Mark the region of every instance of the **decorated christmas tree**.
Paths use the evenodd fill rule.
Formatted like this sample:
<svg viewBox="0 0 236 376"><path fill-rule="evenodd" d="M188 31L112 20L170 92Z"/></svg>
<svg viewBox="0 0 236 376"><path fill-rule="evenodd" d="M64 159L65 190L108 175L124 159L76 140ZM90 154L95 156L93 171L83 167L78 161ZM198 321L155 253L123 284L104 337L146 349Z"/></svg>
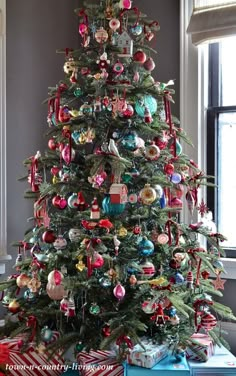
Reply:
<svg viewBox="0 0 236 376"><path fill-rule="evenodd" d="M223 236L217 232L207 214L207 206L199 199L201 187L208 184L208 178L190 158L182 152L182 142L190 142L179 122L171 113L174 92L172 80L166 83L155 81L151 74L155 67L154 51L150 44L159 27L158 22L150 19L128 0L102 0L75 10L78 20L78 31L81 37L81 45L78 50L65 49L57 52L66 54L63 80L48 89L48 149L44 154L39 151L24 161L28 174L29 189L24 196L34 200L30 229L26 231L23 242L16 243L18 254L15 265L16 274L0 283L0 289L5 292L2 304L9 310L8 321L0 333L10 336L24 333L21 347L26 347L29 340L35 340L37 344L50 342L54 331L59 331L60 337L50 345L55 349L66 349L73 344L75 351L116 348L120 359L144 336L159 344L165 342L177 353L187 345L192 334L201 330L206 332L218 343L223 342L217 322L223 319L235 319L230 309L215 301L214 297L222 296L224 281L220 279L224 269L221 261ZM199 222L181 223L182 206L187 206L192 219L198 210L201 215Z"/></svg>

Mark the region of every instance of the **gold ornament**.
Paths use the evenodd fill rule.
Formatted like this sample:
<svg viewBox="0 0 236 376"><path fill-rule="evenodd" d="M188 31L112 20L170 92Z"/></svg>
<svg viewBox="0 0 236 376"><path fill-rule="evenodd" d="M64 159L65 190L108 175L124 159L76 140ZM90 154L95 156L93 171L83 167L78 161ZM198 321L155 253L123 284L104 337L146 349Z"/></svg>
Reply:
<svg viewBox="0 0 236 376"><path fill-rule="evenodd" d="M162 276L156 279L150 280L148 280L138 281L137 284L146 284L146 283L151 285L158 286L162 285L164 283L168 281L163 277Z"/></svg>
<svg viewBox="0 0 236 376"><path fill-rule="evenodd" d="M156 199L157 198L157 194L154 188L151 187L150 184L146 184L144 188L140 191L140 197L142 201L143 204L147 205L151 205Z"/></svg>
<svg viewBox="0 0 236 376"><path fill-rule="evenodd" d="M20 309L20 305L18 301L15 299L14 299L9 303L8 308L8 310L13 313L17 313Z"/></svg>
<svg viewBox="0 0 236 376"><path fill-rule="evenodd" d="M22 273L17 277L16 282L16 283L19 288L23 288L23 287L27 286L28 282L30 281L30 277L24 273Z"/></svg>
<svg viewBox="0 0 236 376"><path fill-rule="evenodd" d="M52 179L52 183L55 184L59 182L60 181L58 177L54 175Z"/></svg>
<svg viewBox="0 0 236 376"><path fill-rule="evenodd" d="M81 272L83 271L86 266L83 261L82 258L83 260L83 256L78 256L78 262L75 266L78 271Z"/></svg>
<svg viewBox="0 0 236 376"><path fill-rule="evenodd" d="M128 233L127 229L123 227L121 227L118 232L118 235L121 237L126 237Z"/></svg>
<svg viewBox="0 0 236 376"><path fill-rule="evenodd" d="M41 284L41 282L37 279L39 278L34 277L28 282L27 286L30 290L31 292L36 293L39 288L40 288Z"/></svg>
<svg viewBox="0 0 236 376"><path fill-rule="evenodd" d="M73 117L78 117L80 115L80 111L79 111L75 109L71 110L70 109L69 114Z"/></svg>

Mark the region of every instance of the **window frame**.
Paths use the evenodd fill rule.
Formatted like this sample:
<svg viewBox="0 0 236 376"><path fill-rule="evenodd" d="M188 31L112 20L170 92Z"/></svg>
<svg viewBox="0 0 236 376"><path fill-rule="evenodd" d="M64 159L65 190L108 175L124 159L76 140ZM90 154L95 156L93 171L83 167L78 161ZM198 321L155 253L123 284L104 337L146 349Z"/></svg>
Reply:
<svg viewBox="0 0 236 376"><path fill-rule="evenodd" d="M6 0L0 0L0 219L1 223L0 230L0 274L3 274L5 271L5 261L11 259L11 255L7 255L7 187L7 178L6 173L7 169L6 162L7 158L6 157Z"/></svg>

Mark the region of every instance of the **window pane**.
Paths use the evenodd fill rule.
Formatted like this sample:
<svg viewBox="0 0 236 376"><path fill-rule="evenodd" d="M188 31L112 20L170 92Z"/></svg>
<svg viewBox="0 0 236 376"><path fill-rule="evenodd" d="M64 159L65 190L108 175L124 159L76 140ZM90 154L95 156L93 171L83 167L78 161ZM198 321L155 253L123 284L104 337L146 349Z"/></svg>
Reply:
<svg viewBox="0 0 236 376"><path fill-rule="evenodd" d="M227 106L236 105L235 87L236 87L236 48L236 37L231 38L227 38L223 40L220 44L220 52L221 56L220 57L222 73L222 105Z"/></svg>
<svg viewBox="0 0 236 376"><path fill-rule="evenodd" d="M219 115L218 132L219 137L218 140L218 213L218 230L227 237L227 241L223 243L223 247L236 247L236 234L235 213L236 191L236 183L235 160L234 156L236 137L236 112L232 112L230 113L224 113Z"/></svg>
<svg viewBox="0 0 236 376"><path fill-rule="evenodd" d="M236 2L235 1L235 0L202 0L195 0L194 3L194 8L207 8L211 7L220 6L228 5Z"/></svg>

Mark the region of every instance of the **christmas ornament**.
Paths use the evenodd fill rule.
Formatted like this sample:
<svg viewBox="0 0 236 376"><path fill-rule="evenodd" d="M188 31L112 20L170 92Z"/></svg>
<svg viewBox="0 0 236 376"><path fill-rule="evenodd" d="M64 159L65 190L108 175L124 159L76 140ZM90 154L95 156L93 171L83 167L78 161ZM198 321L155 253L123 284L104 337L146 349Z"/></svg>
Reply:
<svg viewBox="0 0 236 376"><path fill-rule="evenodd" d="M155 189L157 196L158 200L159 199L161 198L163 194L163 190L161 186L157 184L153 187Z"/></svg>
<svg viewBox="0 0 236 376"><path fill-rule="evenodd" d="M133 228L133 232L136 236L137 235L141 234L142 230L140 226L138 225L137 225Z"/></svg>
<svg viewBox="0 0 236 376"><path fill-rule="evenodd" d="M138 138L137 133L133 131L128 131L130 132L126 133L121 142L124 148L130 151L134 151L137 150L138 146L138 142L139 142Z"/></svg>
<svg viewBox="0 0 236 376"><path fill-rule="evenodd" d="M126 119L130 119L134 114L134 109L132 105L128 104L127 103L127 108L120 113L119 112L119 116Z"/></svg>
<svg viewBox="0 0 236 376"><path fill-rule="evenodd" d="M83 92L81 88L79 87L75 88L75 89L73 93L75 97L79 97L83 95Z"/></svg>
<svg viewBox="0 0 236 376"><path fill-rule="evenodd" d="M113 293L114 295L119 301L123 299L125 295L125 288L119 283L118 283L113 290Z"/></svg>
<svg viewBox="0 0 236 376"><path fill-rule="evenodd" d="M70 195L67 201L68 202L68 206L72 209L77 209L78 207L78 194L76 193L72 193L71 197Z"/></svg>
<svg viewBox="0 0 236 376"><path fill-rule="evenodd" d="M48 275L48 282L53 285L60 285L62 282L64 278L63 274L59 271L55 269L56 270L51 271Z"/></svg>
<svg viewBox="0 0 236 376"><path fill-rule="evenodd" d="M68 235L71 242L78 242L80 239L81 233L81 229L75 228L71 228L69 231Z"/></svg>
<svg viewBox="0 0 236 376"><path fill-rule="evenodd" d="M201 272L201 274L204 280L205 278L205 280L208 279L210 277L210 273L207 271L205 270Z"/></svg>
<svg viewBox="0 0 236 376"><path fill-rule="evenodd" d="M120 51L118 54L119 57L132 57L133 53L133 41L129 34L128 35L127 31L123 31L117 38L117 47L118 47Z"/></svg>
<svg viewBox="0 0 236 376"><path fill-rule="evenodd" d="M147 300L142 303L142 307L141 307L144 313L145 312L146 314L150 314L154 313L157 307L157 303L156 303L152 300Z"/></svg>
<svg viewBox="0 0 236 376"><path fill-rule="evenodd" d="M153 254L154 250L154 244L149 240L145 237L143 237L143 238L138 244L138 250L141 256L149 256Z"/></svg>
<svg viewBox="0 0 236 376"><path fill-rule="evenodd" d="M118 232L118 235L121 237L126 237L128 234L128 232L126 228L122 227L121 227Z"/></svg>
<svg viewBox="0 0 236 376"><path fill-rule="evenodd" d="M207 331L209 331L215 328L217 324L217 320L216 320L215 316L210 313L208 313L206 312L203 316L202 314L201 320L200 327L204 328Z"/></svg>
<svg viewBox="0 0 236 376"><path fill-rule="evenodd" d="M138 52L137 50L133 56L133 60L136 62L141 63L139 64L144 64L145 60L146 62L147 57L145 53L141 50L138 50Z"/></svg>
<svg viewBox="0 0 236 376"><path fill-rule="evenodd" d="M131 33L135 36L138 36L142 34L143 29L141 25L138 24L130 28Z"/></svg>
<svg viewBox="0 0 236 376"><path fill-rule="evenodd" d="M120 0L119 4L119 8L122 9L131 9L132 3L132 1L130 0Z"/></svg>
<svg viewBox="0 0 236 376"><path fill-rule="evenodd" d="M53 230L48 229L48 230L45 231L42 235L42 239L44 242L49 244L54 242L56 238L55 234L54 234Z"/></svg>
<svg viewBox="0 0 236 376"><path fill-rule="evenodd" d="M9 302L8 306L8 310L12 313L14 314L18 312L19 312L20 308L20 306L19 302L15 299L13 299L13 300Z"/></svg>
<svg viewBox="0 0 236 376"><path fill-rule="evenodd" d="M132 193L130 194L129 194L128 198L128 202L133 205L135 205L138 201L138 195L136 193Z"/></svg>
<svg viewBox="0 0 236 376"><path fill-rule="evenodd" d="M115 249L115 254L118 255L119 247L121 243L117 237L117 235L114 235L113 240L114 245Z"/></svg>
<svg viewBox="0 0 236 376"><path fill-rule="evenodd" d="M162 150L166 148L168 144L168 139L166 135L164 134L161 136L154 137L154 141L156 145L161 149L159 150ZM173 173L172 171L171 173Z"/></svg>
<svg viewBox="0 0 236 376"><path fill-rule="evenodd" d="M66 297L66 293L64 289L63 285L59 284L58 285L54 284L48 282L46 288L47 293L49 297L53 300L61 300L65 295Z"/></svg>
<svg viewBox="0 0 236 376"><path fill-rule="evenodd" d="M146 205L150 205L156 200L157 196L157 194L154 188L151 187L150 184L146 184L144 188L140 191L140 198L143 204Z"/></svg>
<svg viewBox="0 0 236 376"><path fill-rule="evenodd" d="M36 293L40 287L41 286L41 282L40 281L37 277L38 276L35 276L31 279L30 279L27 285L27 286L31 292Z"/></svg>
<svg viewBox="0 0 236 376"><path fill-rule="evenodd" d="M124 203L120 204L113 204L111 201L110 194L106 194L104 200L103 198L102 205L103 211L105 214L113 216L121 214L124 210L125 209L125 205Z"/></svg>
<svg viewBox="0 0 236 376"><path fill-rule="evenodd" d="M172 198L169 204L170 207L177 210L181 210L183 206L183 204L182 200L176 197Z"/></svg>
<svg viewBox="0 0 236 376"><path fill-rule="evenodd" d="M155 267L153 263L149 261L145 261L139 265L142 271L139 272L139 276L142 278L152 278L156 272Z"/></svg>
<svg viewBox="0 0 236 376"><path fill-rule="evenodd" d="M173 259L170 260L169 264L170 268L174 269L178 269L182 266L181 265L177 260L173 258Z"/></svg>
<svg viewBox="0 0 236 376"><path fill-rule="evenodd" d="M104 260L102 256L97 252L94 252L93 257L92 255L91 266L92 270L94 268L101 268L104 264Z"/></svg>
<svg viewBox="0 0 236 376"><path fill-rule="evenodd" d="M95 40L100 44L102 44L106 42L108 38L108 34L106 30L102 27L101 27L96 31L95 36Z"/></svg>
<svg viewBox="0 0 236 376"><path fill-rule="evenodd" d="M54 248L58 251L58 250L62 250L66 248L67 244L67 242L65 238L61 235L58 235L58 236L54 242L53 244Z"/></svg>
<svg viewBox="0 0 236 376"><path fill-rule="evenodd" d="M182 178L181 174L177 173L173 173L171 176L171 179L170 179L172 183L177 184L179 184L181 182Z"/></svg>
<svg viewBox="0 0 236 376"><path fill-rule="evenodd" d="M93 106L87 103L84 103L80 108L80 112L84 115L88 116L92 115L93 111Z"/></svg>
<svg viewBox="0 0 236 376"><path fill-rule="evenodd" d="M147 31L145 34L145 39L150 42L154 37L154 33L150 31Z"/></svg>
<svg viewBox="0 0 236 376"><path fill-rule="evenodd" d="M157 242L162 245L164 245L168 243L169 239L168 235L164 233L160 234L159 234L157 238Z"/></svg>
<svg viewBox="0 0 236 376"><path fill-rule="evenodd" d="M27 286L28 283L30 279L30 277L24 273L21 273L16 279L16 283L19 288L23 288L23 287Z"/></svg>
<svg viewBox="0 0 236 376"><path fill-rule="evenodd" d="M143 65L144 69L150 72L154 70L155 68L155 63L154 61L150 56L144 63Z"/></svg>
<svg viewBox="0 0 236 376"><path fill-rule="evenodd" d="M129 279L130 285L132 286L136 285L137 281L137 279L135 275L131 275Z"/></svg>
<svg viewBox="0 0 236 376"><path fill-rule="evenodd" d="M83 211L87 209L88 205L86 203L82 192L78 192L77 197L77 207L78 211Z"/></svg>
<svg viewBox="0 0 236 376"><path fill-rule="evenodd" d="M100 283L102 287L106 288L110 287L112 283L110 279L105 277L103 277L99 279L99 283Z"/></svg>
<svg viewBox="0 0 236 376"><path fill-rule="evenodd" d="M99 314L101 311L100 307L95 303L92 303L92 304L89 309L90 314L95 315L95 316Z"/></svg>
<svg viewBox="0 0 236 376"><path fill-rule="evenodd" d="M65 312L63 313L67 312L68 308L69 301L68 301L67 297L63 297L63 298L60 302L60 311Z"/></svg>
<svg viewBox="0 0 236 376"><path fill-rule="evenodd" d="M78 271L81 272L85 269L86 266L83 261L83 256L78 256L78 262L75 266Z"/></svg>
<svg viewBox="0 0 236 376"><path fill-rule="evenodd" d="M56 143L55 139L49 139L48 142L48 146L50 150L56 150L58 146L57 141Z"/></svg>
<svg viewBox="0 0 236 376"><path fill-rule="evenodd" d="M100 219L100 209L98 205L97 198L94 198L91 204L90 217L90 219Z"/></svg>
<svg viewBox="0 0 236 376"><path fill-rule="evenodd" d="M145 123L150 124L153 122L153 117L152 119L151 113L148 107L145 107L144 114L144 119Z"/></svg>
<svg viewBox="0 0 236 376"><path fill-rule="evenodd" d="M70 164L75 158L75 150L72 148L67 144L68 145L65 145L61 153L61 155L66 164Z"/></svg>
<svg viewBox="0 0 236 376"><path fill-rule="evenodd" d="M150 319L154 322L156 326L164 326L166 322L166 320L169 320L169 316L165 315L164 312L162 305L158 303L157 306L157 308L154 314Z"/></svg>
<svg viewBox="0 0 236 376"><path fill-rule="evenodd" d="M49 328L47 327L49 326L46 326L42 328L41 333L41 339L45 342L50 342L52 340L53 336L53 331Z"/></svg>
<svg viewBox="0 0 236 376"><path fill-rule="evenodd" d="M172 175L174 172L175 168L173 164L169 163L165 165L164 168L164 172L168 175Z"/></svg>
<svg viewBox="0 0 236 376"><path fill-rule="evenodd" d="M154 143L153 145L147 146L145 149L145 155L147 159L153 161L154 159L154 161L158 159L160 155L160 150Z"/></svg>
<svg viewBox="0 0 236 376"><path fill-rule="evenodd" d="M117 61L112 68L113 72L118 75L122 74L124 71L124 65L119 61Z"/></svg>
<svg viewBox="0 0 236 376"><path fill-rule="evenodd" d="M24 299L28 302L34 303L35 302L37 297L37 293L33 293L33 292L29 290L31 289L27 289L24 293Z"/></svg>
<svg viewBox="0 0 236 376"><path fill-rule="evenodd" d="M66 106L64 106L59 109L59 117L58 117L60 122L62 123L66 123L70 121L71 116L69 112L70 111L68 107Z"/></svg>
<svg viewBox="0 0 236 376"><path fill-rule="evenodd" d="M178 284L183 284L184 280L185 280L183 275L181 273L177 272L175 275L175 283Z"/></svg>
<svg viewBox="0 0 236 376"><path fill-rule="evenodd" d="M105 325L102 330L104 337L109 337L111 333L111 330L109 325Z"/></svg>
<svg viewBox="0 0 236 376"><path fill-rule="evenodd" d="M186 282L187 282L186 287L189 289L193 289L193 275L192 271L190 271L187 273Z"/></svg>
<svg viewBox="0 0 236 376"><path fill-rule="evenodd" d="M144 95L143 97L138 99L135 103L135 110L138 115L143 118L145 117L145 109L147 108L150 112L151 115L153 115L156 113L157 109L157 102L155 98L150 95Z"/></svg>
<svg viewBox="0 0 236 376"><path fill-rule="evenodd" d="M65 314L66 317L75 317L76 313L75 315L75 302L73 296L70 296L68 302L68 308Z"/></svg>
<svg viewBox="0 0 236 376"><path fill-rule="evenodd" d="M113 30L111 31L115 32L119 29L120 25L120 21L117 19L114 18L109 21L109 27Z"/></svg>
<svg viewBox="0 0 236 376"><path fill-rule="evenodd" d="M63 69L66 74L72 74L75 68L76 68L76 64L73 58L74 57L70 57L64 64Z"/></svg>
<svg viewBox="0 0 236 376"><path fill-rule="evenodd" d="M99 67L102 71L106 71L108 69L110 62L110 60L109 60L106 52L104 51L103 53L96 62L99 66Z"/></svg>
<svg viewBox="0 0 236 376"><path fill-rule="evenodd" d="M127 201L127 194L128 190L126 185L124 184L112 184L109 191L110 196L110 200L112 204L125 204Z"/></svg>
<svg viewBox="0 0 236 376"><path fill-rule="evenodd" d="M218 289L224 290L224 285L226 281L227 280L222 280L220 276L220 273L218 273L216 278L213 282L212 280L212 283L216 290L220 290Z"/></svg>

